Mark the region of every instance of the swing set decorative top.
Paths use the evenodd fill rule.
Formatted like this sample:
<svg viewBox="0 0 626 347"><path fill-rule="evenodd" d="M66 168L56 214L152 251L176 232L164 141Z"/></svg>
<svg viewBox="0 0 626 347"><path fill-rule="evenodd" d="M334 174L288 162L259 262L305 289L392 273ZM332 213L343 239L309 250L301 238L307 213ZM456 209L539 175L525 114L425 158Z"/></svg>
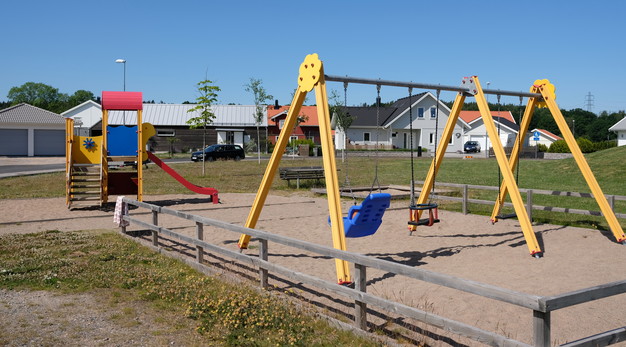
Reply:
<svg viewBox="0 0 626 347"><path fill-rule="evenodd" d="M626 236L575 140L556 102L555 87L546 79L536 80L530 88L529 92L483 89L477 76L463 77L460 86L448 86L444 85L325 75L322 62L316 53L306 56L299 69L298 84L292 103L245 224L249 228L255 227L299 113L308 92L315 90L317 112L319 121L321 145L333 245L337 249L346 250L346 237L340 199L340 194L326 87L326 81L343 82L345 89L348 83L376 85L378 90L381 86L406 87L411 94L412 88L436 90L438 96L440 91L452 91L457 93L445 126L436 146L435 154L417 201L412 197L410 206L409 230L414 232L418 225L432 225L434 217L430 217L429 223L419 223L421 214L426 208L410 208L433 205L429 201L429 197L466 97L474 97L485 125L503 179L499 195L494 205L491 221L496 223L507 194L511 200L530 254L538 258L542 253L524 204L513 172L518 164L522 144L521 137L528 132L530 123L535 109L539 107L547 107L550 111L573 155L617 242L626 244ZM501 143L485 94L524 97L528 98L518 134L511 154L508 158ZM345 285L352 282L347 261L335 259L338 283ZM250 240L250 235L241 235L239 242L239 248L246 249ZM376 229L368 231L368 234L375 233Z"/></svg>

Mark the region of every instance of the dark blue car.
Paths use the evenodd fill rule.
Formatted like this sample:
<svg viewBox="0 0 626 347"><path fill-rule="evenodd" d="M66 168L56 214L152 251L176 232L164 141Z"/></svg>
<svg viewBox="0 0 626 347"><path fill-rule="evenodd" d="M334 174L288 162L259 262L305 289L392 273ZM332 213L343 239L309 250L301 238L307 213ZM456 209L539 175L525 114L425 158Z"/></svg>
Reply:
<svg viewBox="0 0 626 347"><path fill-rule="evenodd" d="M193 152L191 156L191 161L202 161L204 156L206 156L206 161L213 161L219 159L233 159L237 161L245 158L245 153L242 147L238 145L222 144L216 144L207 147L202 151Z"/></svg>
<svg viewBox="0 0 626 347"><path fill-rule="evenodd" d="M477 152L475 153L481 152L481 147L478 141L467 141L464 145L464 152L468 153L473 152Z"/></svg>

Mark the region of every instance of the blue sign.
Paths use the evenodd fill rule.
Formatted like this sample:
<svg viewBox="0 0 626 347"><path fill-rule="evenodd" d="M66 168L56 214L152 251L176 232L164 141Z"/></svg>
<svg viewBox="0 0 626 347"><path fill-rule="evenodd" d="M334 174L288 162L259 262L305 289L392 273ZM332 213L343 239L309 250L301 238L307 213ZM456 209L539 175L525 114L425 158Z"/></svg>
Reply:
<svg viewBox="0 0 626 347"><path fill-rule="evenodd" d="M539 141L540 139L540 133L539 131L535 131L533 134L534 137L533 138L534 141Z"/></svg>

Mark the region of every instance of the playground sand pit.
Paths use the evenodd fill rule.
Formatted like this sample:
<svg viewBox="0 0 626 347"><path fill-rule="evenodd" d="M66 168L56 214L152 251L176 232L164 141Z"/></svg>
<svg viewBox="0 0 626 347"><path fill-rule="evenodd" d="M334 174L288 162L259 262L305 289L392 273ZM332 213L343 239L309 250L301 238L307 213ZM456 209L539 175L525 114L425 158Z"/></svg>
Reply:
<svg viewBox="0 0 626 347"><path fill-rule="evenodd" d="M504 220L492 225L488 217L440 211L441 222L431 227L420 227L410 237L406 225L408 214L404 201L392 201L392 207L385 214L383 224L376 234L368 237L347 240L348 250L358 253L535 295L553 295L625 279L623 265L626 261L626 248L614 242L610 233L587 229L543 224L533 227L545 253L542 259L531 258L517 220ZM435 285L428 284L368 268L368 292L527 343L532 343L532 310L526 309ZM0 200L0 233L26 233L50 230L115 229L112 219L113 208L66 210L63 198L22 200ZM332 247L330 230L327 224L328 213L327 200L316 197L270 195L257 225L258 229ZM553 312L551 334L553 343L563 343L623 326L626 319L626 295L619 295ZM221 204L215 205L196 195L145 196L144 201L239 225L244 224L255 194L220 194ZM334 260L292 248L269 243L269 261L336 283ZM270 283L340 316L353 314L350 300L283 280L270 279ZM400 324L431 337L410 336L407 340L415 343L423 341L432 345L480 345L471 340L453 335L438 329L403 319ZM237 251L237 234L205 227L205 240ZM172 230L195 236L194 223L160 214L159 224ZM256 272L232 264L228 259L208 257L208 261L224 271L230 269L255 277ZM368 315L369 322L382 329L395 330L389 324L390 318L377 315ZM165 248L193 254L193 250L181 244L163 241ZM151 213L141 209L133 209L130 214L145 221L151 221ZM257 254L257 244L254 239L246 253ZM351 201L345 201L344 212L351 205ZM138 227L130 226L129 231L141 231Z"/></svg>

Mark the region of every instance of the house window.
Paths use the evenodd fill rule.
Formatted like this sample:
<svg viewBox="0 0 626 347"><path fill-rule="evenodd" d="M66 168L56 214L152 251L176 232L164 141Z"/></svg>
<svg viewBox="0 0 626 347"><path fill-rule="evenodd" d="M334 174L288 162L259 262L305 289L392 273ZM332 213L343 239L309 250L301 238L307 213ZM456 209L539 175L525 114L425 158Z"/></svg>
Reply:
<svg viewBox="0 0 626 347"><path fill-rule="evenodd" d="M284 125L285 119L281 119L280 121L279 119L278 126L279 124L279 129L282 129Z"/></svg>
<svg viewBox="0 0 626 347"><path fill-rule="evenodd" d="M430 108L430 117L432 118L436 118L436 108L432 107L434 108Z"/></svg>
<svg viewBox="0 0 626 347"><path fill-rule="evenodd" d="M298 136L293 135L291 136L290 137L290 142L298 140Z"/></svg>
<svg viewBox="0 0 626 347"><path fill-rule="evenodd" d="M313 136L307 136L307 139L314 142L315 141L315 137Z"/></svg>
<svg viewBox="0 0 626 347"><path fill-rule="evenodd" d="M363 141L365 142L369 142L370 140L371 134L368 132L364 132L363 135Z"/></svg>
<svg viewBox="0 0 626 347"><path fill-rule="evenodd" d="M175 136L175 130L173 129L157 129L157 136L162 137L171 137Z"/></svg>
<svg viewBox="0 0 626 347"><path fill-rule="evenodd" d="M275 136L275 142L277 142L279 138L279 136Z"/></svg>
<svg viewBox="0 0 626 347"><path fill-rule="evenodd" d="M435 135L434 133L430 133L429 136L429 144L434 144L435 140Z"/></svg>
<svg viewBox="0 0 626 347"><path fill-rule="evenodd" d="M420 118L424 118L424 108L420 107L419 109L418 107L418 119Z"/></svg>

